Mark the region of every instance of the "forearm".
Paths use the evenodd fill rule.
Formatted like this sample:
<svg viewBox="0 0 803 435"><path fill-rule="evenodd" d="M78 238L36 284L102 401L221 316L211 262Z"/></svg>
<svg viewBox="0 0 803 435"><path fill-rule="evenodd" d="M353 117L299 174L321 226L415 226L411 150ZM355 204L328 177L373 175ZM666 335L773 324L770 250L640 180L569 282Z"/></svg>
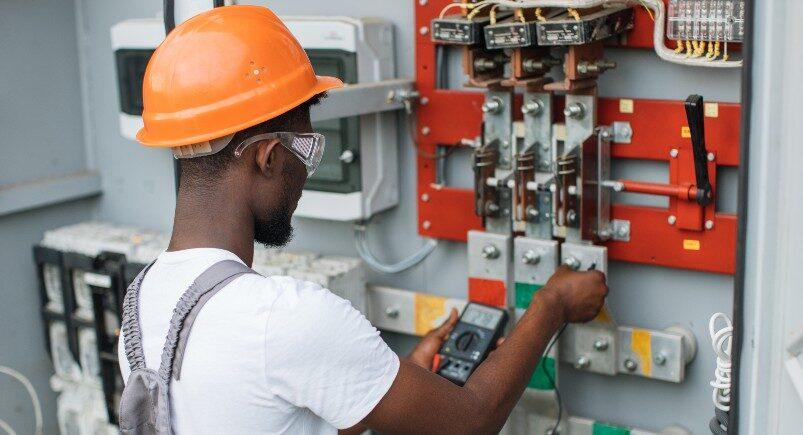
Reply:
<svg viewBox="0 0 803 435"><path fill-rule="evenodd" d="M528 309L505 340L504 345L490 354L471 376L463 389L479 398L478 399L491 414L485 416L486 421L494 428L501 428L523 392L548 343L564 321L563 314L556 297L550 291L539 291L535 296Z"/></svg>

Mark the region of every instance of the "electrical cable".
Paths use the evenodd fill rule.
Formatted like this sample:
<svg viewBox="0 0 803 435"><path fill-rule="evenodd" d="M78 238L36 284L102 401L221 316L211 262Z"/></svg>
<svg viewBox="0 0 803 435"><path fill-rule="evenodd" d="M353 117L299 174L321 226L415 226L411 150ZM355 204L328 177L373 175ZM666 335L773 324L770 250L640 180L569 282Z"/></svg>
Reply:
<svg viewBox="0 0 803 435"><path fill-rule="evenodd" d="M370 250L366 237L367 223L360 223L355 225L355 245L359 255L368 266L377 271L388 274L395 274L409 269L418 264L434 251L438 244L438 240L427 238L426 242L420 249L404 259L392 264L386 264L377 259Z"/></svg>
<svg viewBox="0 0 803 435"><path fill-rule="evenodd" d="M716 368L714 374L714 380L709 383L713 388L712 400L716 408L727 412L730 408L731 366L732 334L733 330L733 326L730 318L723 313L716 313L709 319L709 332L713 348L716 355ZM718 327L718 323L724 324L724 326Z"/></svg>
<svg viewBox="0 0 803 435"><path fill-rule="evenodd" d="M35 390L30 380L21 373L15 370L5 366L0 366L0 373L3 373L17 380L25 387L31 399L34 409L35 426L34 433L36 435L42 435L43 431L43 421L41 403ZM16 435L16 433L6 421L0 419L0 427L11 435Z"/></svg>
<svg viewBox="0 0 803 435"><path fill-rule="evenodd" d="M558 410L557 420L553 427L546 434L557 435L557 431L561 422L563 414L563 406L562 399L554 378L546 367L546 363L541 364L541 365L545 374L549 381L555 393L555 397ZM566 321L552 339L544 352L543 358L546 358L549 354L551 350L557 342L568 325Z"/></svg>

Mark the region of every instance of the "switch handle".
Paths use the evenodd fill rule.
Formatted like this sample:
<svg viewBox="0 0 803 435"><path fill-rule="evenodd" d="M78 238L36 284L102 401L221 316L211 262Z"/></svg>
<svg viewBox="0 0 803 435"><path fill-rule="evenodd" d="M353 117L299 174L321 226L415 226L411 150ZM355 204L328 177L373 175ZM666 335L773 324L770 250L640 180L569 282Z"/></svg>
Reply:
<svg viewBox="0 0 803 435"><path fill-rule="evenodd" d="M705 143L704 118L704 101L702 96L698 95L690 95L685 102L685 109L691 137L695 170L695 175L697 191L696 200L701 206L705 206L709 204L712 198L712 187L709 179L707 158L708 154Z"/></svg>

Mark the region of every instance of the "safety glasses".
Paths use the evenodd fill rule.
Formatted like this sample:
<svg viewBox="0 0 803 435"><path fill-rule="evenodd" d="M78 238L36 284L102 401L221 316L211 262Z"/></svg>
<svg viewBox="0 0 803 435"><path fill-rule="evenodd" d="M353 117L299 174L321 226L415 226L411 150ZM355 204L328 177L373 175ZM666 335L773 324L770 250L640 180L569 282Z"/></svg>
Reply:
<svg viewBox="0 0 803 435"><path fill-rule="evenodd" d="M236 157L240 157L246 148L250 145L260 141L277 139L284 147L290 151L303 162L306 167L308 178L312 176L320 164L324 152L325 144L325 140L324 135L317 133L274 132L276 133L267 133L253 136L242 141L235 149L234 153Z"/></svg>

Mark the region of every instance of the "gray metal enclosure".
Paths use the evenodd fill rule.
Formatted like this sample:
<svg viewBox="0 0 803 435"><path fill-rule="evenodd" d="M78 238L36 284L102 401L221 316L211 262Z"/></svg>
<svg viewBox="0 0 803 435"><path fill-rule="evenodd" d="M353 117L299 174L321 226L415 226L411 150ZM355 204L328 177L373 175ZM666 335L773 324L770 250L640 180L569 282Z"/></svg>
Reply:
<svg viewBox="0 0 803 435"><path fill-rule="evenodd" d="M13 367L30 377L44 401L45 433L56 433L55 403L47 385L51 370L38 313L38 288L29 250L46 229L92 219L169 231L173 217L174 191L172 157L168 151L147 149L119 135L115 63L108 33L112 25L125 19L153 17L161 12L162 1L54 0L6 0L0 3L0 241L0 365ZM630 376L608 377L575 370L562 364L560 389L566 409L572 415L655 431L676 423L698 434L706 433L713 409L709 384L716 363L706 328L711 313L732 311L733 278L729 276L618 262L610 263L610 308L620 324L653 329L682 325L693 330L699 349L683 383L675 384ZM692 93L702 94L707 101L740 102L740 70L695 68L662 62L652 51L611 49L606 56L618 62L618 68L604 75L599 86L601 96L683 100ZM296 1L241 1L269 6L279 14L378 17L394 23L398 77L414 77L414 2L427 0L300 0ZM368 231L373 251L389 262L407 255L425 242L417 235L415 151L407 128L399 128L400 204L372 219ZM397 275L369 274L370 283L458 298L466 298L467 269L466 246L460 243L441 242L433 254L417 267ZM333 254L356 255L352 224L296 218L296 235L290 248ZM16 428L30 428L32 415L24 389L0 376L0 416ZM613 168L615 178L667 182L669 169L662 163L616 163ZM720 171L718 210L735 213L737 176L735 170ZM468 156L458 153L447 169L450 184L467 185L472 176ZM385 338L400 355L406 354L417 339L387 332ZM622 194L616 201L664 206L664 201ZM449 64L453 85L460 86L461 68L453 57ZM409 122L405 114L398 114L400 123Z"/></svg>

